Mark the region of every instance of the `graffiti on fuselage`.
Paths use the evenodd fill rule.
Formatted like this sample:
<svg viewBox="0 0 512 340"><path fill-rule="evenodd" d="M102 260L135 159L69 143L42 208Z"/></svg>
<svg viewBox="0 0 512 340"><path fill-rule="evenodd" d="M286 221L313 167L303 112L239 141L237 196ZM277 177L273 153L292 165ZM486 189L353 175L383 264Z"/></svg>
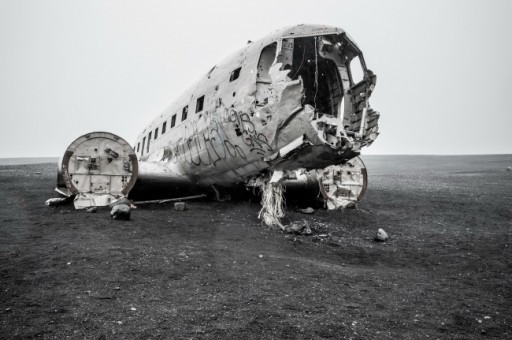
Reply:
<svg viewBox="0 0 512 340"><path fill-rule="evenodd" d="M248 114L241 111L237 111L232 108L224 108L222 117L225 124L231 123L235 124L235 131L238 137L241 137L245 145L249 146L250 152L254 152L261 156L273 150L268 141L266 136L262 133L257 131L255 126Z"/></svg>
<svg viewBox="0 0 512 340"><path fill-rule="evenodd" d="M233 108L220 108L212 115L206 114L201 118L206 122L201 122L197 120L186 123L178 132L182 134L173 144L173 161L197 165L209 165L216 166L218 162L228 159L240 159L247 160L249 152L261 156L273 150L263 133L258 132L254 124L251 120L249 114L234 110ZM234 129L230 135L235 137L228 138L224 129L229 128Z"/></svg>

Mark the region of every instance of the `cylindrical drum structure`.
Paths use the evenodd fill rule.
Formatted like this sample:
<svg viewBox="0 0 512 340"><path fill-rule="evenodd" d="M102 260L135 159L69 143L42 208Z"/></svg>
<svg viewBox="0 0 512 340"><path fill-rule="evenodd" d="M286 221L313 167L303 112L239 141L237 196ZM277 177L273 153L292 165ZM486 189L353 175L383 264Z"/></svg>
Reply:
<svg viewBox="0 0 512 340"><path fill-rule="evenodd" d="M59 166L59 182L63 182L71 194L77 195L75 199L75 207L79 208L108 205L114 199L121 197L126 197L134 185L138 174L138 163L136 155L133 149L125 140L114 134L106 132L93 132L84 135L73 141L67 149Z"/></svg>

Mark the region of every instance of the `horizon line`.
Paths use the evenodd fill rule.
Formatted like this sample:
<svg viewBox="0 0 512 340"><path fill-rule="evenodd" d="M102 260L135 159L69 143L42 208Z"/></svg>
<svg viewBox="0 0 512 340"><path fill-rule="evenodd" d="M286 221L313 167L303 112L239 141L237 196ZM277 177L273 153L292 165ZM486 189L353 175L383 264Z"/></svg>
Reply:
<svg viewBox="0 0 512 340"><path fill-rule="evenodd" d="M414 154L410 153L398 154L388 153L390 154L360 154L360 156L489 156L512 155L512 153L489 153L461 154L441 154L429 153L421 154L423 153ZM20 156L18 157L0 157L0 159L19 159L40 158L61 158L61 156Z"/></svg>

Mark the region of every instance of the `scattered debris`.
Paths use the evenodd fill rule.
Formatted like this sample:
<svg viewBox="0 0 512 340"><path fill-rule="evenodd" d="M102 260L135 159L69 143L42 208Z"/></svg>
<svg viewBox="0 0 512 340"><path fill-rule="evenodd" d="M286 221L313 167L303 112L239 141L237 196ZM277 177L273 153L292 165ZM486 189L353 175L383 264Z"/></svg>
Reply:
<svg viewBox="0 0 512 340"><path fill-rule="evenodd" d="M385 229L379 228L375 237L375 241L382 242L386 241L388 238L388 234L383 230Z"/></svg>
<svg viewBox="0 0 512 340"><path fill-rule="evenodd" d="M304 221L296 221L289 224L291 225L286 226L285 231L288 233L305 235L309 235L312 233L309 224L306 220L302 220Z"/></svg>
<svg viewBox="0 0 512 340"><path fill-rule="evenodd" d="M316 211L311 207L309 207L307 208L298 210L302 213L305 214L312 214Z"/></svg>
<svg viewBox="0 0 512 340"><path fill-rule="evenodd" d="M197 198L202 198L206 197L206 194L202 194L200 195L196 195L178 198L165 199L161 200L155 200L139 201L133 202L133 204L138 205L152 204L156 203L160 204L170 202L180 201L196 199Z"/></svg>
<svg viewBox="0 0 512 340"><path fill-rule="evenodd" d="M91 207L90 207L86 209L86 212L91 213L96 213L97 211L97 207L95 206Z"/></svg>
<svg viewBox="0 0 512 340"><path fill-rule="evenodd" d="M68 202L68 198L66 197L62 198L51 198L49 199L44 203L48 206L56 206L64 204Z"/></svg>
<svg viewBox="0 0 512 340"><path fill-rule="evenodd" d="M110 214L112 219L121 220L130 220L130 206L125 204L118 204L120 205L115 205L112 209Z"/></svg>
<svg viewBox="0 0 512 340"><path fill-rule="evenodd" d="M186 207L186 203L184 202L178 202L174 203L174 209L178 211L184 211Z"/></svg>

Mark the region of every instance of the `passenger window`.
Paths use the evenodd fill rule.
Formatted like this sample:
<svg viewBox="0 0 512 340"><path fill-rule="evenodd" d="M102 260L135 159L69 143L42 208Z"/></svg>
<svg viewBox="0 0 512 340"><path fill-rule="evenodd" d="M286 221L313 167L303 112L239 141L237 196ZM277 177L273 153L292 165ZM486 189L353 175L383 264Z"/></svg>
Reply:
<svg viewBox="0 0 512 340"><path fill-rule="evenodd" d="M241 69L241 68L242 67L238 68L231 72L230 77L230 82L231 82L239 78L240 73Z"/></svg>
<svg viewBox="0 0 512 340"><path fill-rule="evenodd" d="M203 110L204 99L204 95L202 96L197 99L196 106L196 113L197 113Z"/></svg>
<svg viewBox="0 0 512 340"><path fill-rule="evenodd" d="M176 122L176 118L177 114L175 114L172 116L171 123L171 128L173 128L175 126Z"/></svg>
<svg viewBox="0 0 512 340"><path fill-rule="evenodd" d="M141 155L144 155L144 151L145 145L146 137L144 137L142 143Z"/></svg>
<svg viewBox="0 0 512 340"><path fill-rule="evenodd" d="M167 122L165 122L167 121L163 122L162 129L162 135L165 134L166 130L166 126Z"/></svg>
<svg viewBox="0 0 512 340"><path fill-rule="evenodd" d="M140 150L140 141L137 145L137 152L141 151Z"/></svg>
<svg viewBox="0 0 512 340"><path fill-rule="evenodd" d="M156 140L158 136L158 128L155 129L154 139Z"/></svg>
<svg viewBox="0 0 512 340"><path fill-rule="evenodd" d="M149 132L148 137L147 150L145 151L149 153L150 148L150 144L152 135L152 132Z"/></svg>
<svg viewBox="0 0 512 340"><path fill-rule="evenodd" d="M181 121L183 121L187 119L188 109L188 105L184 107L182 113L182 117Z"/></svg>

